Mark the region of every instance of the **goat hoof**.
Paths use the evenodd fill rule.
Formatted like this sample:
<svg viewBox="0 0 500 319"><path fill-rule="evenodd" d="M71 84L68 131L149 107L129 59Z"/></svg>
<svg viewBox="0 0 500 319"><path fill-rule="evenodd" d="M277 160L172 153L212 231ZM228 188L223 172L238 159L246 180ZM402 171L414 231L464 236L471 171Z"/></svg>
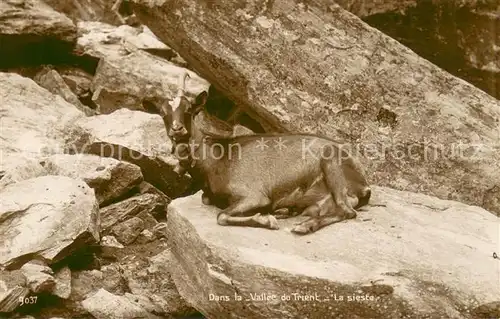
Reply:
<svg viewBox="0 0 500 319"><path fill-rule="evenodd" d="M269 228L272 229L277 230L279 229L279 225L277 220L274 216L270 215L268 217Z"/></svg>
<svg viewBox="0 0 500 319"><path fill-rule="evenodd" d="M352 219L356 217L357 216L357 212L353 209L348 210L345 214L345 219Z"/></svg>
<svg viewBox="0 0 500 319"><path fill-rule="evenodd" d="M310 228L300 224L292 228L291 232L292 232L299 235L304 235L310 233Z"/></svg>
<svg viewBox="0 0 500 319"><path fill-rule="evenodd" d="M211 205L211 202L209 197L207 196L209 195L203 194L202 197L202 203L205 205Z"/></svg>
<svg viewBox="0 0 500 319"><path fill-rule="evenodd" d="M261 213L258 213L252 217L252 220L256 223L262 227L264 227L270 229L279 229L279 225L277 220L274 216L270 215L268 215L262 216Z"/></svg>

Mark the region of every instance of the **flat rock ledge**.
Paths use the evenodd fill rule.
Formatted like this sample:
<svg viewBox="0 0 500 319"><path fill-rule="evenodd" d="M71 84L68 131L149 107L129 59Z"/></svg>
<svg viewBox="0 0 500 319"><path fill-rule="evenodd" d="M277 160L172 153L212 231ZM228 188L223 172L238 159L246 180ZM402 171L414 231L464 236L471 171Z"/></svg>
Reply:
<svg viewBox="0 0 500 319"><path fill-rule="evenodd" d="M357 219L332 225L306 236L296 236L289 231L298 218L279 220L280 230L272 230L242 227L223 227L216 224L217 207L202 205L200 192L192 196L176 199L168 207L168 238L173 256L172 276L181 296L195 308L209 318L344 318L475 318L478 309L484 310L487 304L498 304L500 293L498 282L498 262L492 255L499 248L498 218L481 208L418 194L374 186L372 203L359 212Z"/></svg>

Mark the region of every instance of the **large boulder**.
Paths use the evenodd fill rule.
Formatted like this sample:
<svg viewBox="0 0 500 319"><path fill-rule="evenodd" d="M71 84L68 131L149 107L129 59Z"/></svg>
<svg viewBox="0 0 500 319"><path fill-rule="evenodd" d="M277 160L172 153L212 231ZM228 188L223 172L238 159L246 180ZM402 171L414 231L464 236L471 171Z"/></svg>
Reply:
<svg viewBox="0 0 500 319"><path fill-rule="evenodd" d="M44 160L43 164L49 175L59 175L83 179L90 187L94 189L96 197L100 206L104 206L123 198L125 196L143 180L141 169L137 166L133 164L108 157L102 157L90 154L55 154Z"/></svg>
<svg viewBox="0 0 500 319"><path fill-rule="evenodd" d="M72 21L63 14L55 11L49 6L42 1L36 0L4 0L0 2L0 57L0 68L18 66L18 65L51 63L68 57L76 40L76 27Z"/></svg>
<svg viewBox="0 0 500 319"><path fill-rule="evenodd" d="M66 144L66 151L93 154L106 157L112 157L118 160L125 160L140 167L145 180L152 184L171 197L175 197L185 192L190 184L190 178L186 176L181 177L173 171L179 161L171 154L171 142L167 134L162 118L158 115L149 114L144 112L121 109L109 114L82 118L75 122L73 126L68 126Z"/></svg>
<svg viewBox="0 0 500 319"><path fill-rule="evenodd" d="M134 110L147 110L155 113L159 104L166 100L172 100L176 95L179 88L179 78L184 72L188 72L190 77L186 82L186 93L188 97L192 98L201 91L208 90L209 83L195 73L161 58L144 51L149 49L156 53L163 50L163 56L169 59L177 55L171 49L161 42L147 29L140 31L129 26L115 27L100 23L88 22L82 22L78 24L79 31L82 35L78 39L77 50L82 53L100 58L92 85L93 101L98 105L98 109L101 114L108 114L120 108L126 108Z"/></svg>
<svg viewBox="0 0 500 319"><path fill-rule="evenodd" d="M93 190L82 181L63 176L42 176L7 185L0 192L0 242L0 268L17 268L32 259L40 259L50 264L60 261L77 249L91 243L99 242L99 213L98 206Z"/></svg>
<svg viewBox="0 0 500 319"><path fill-rule="evenodd" d="M133 0L135 13L158 37L182 55L193 69L271 130L314 133L359 145L359 150L371 160L365 164L372 183L408 191L421 193L481 206L495 213L500 213L500 109L498 100L460 79L449 74L393 39L373 28L332 2L316 1L299 4L292 0L275 1L255 0L245 5L238 2L224 1L216 5L209 1L179 0Z"/></svg>
<svg viewBox="0 0 500 319"><path fill-rule="evenodd" d="M28 178L43 175L43 168L38 165L38 161L52 154L61 153L64 149L63 145L65 140L64 126L85 115L73 105L65 101L62 97L53 94L38 85L32 80L13 73L0 73L0 95L1 99L0 108L1 115L0 122L1 131L0 148L2 155L0 159L0 170L2 177L2 185Z"/></svg>
<svg viewBox="0 0 500 319"><path fill-rule="evenodd" d="M181 296L189 303L209 318L410 318L470 318L477 307L500 299L500 287L498 283L498 261L491 256L499 248L498 219L481 208L419 194L393 190L381 187L373 187L372 205L361 211L356 219L328 226L310 235L297 236L289 231L297 219L280 220L280 230L241 227L220 227L216 221L217 208L201 204L201 192L193 196L176 199L169 204L168 241L174 258L170 271Z"/></svg>

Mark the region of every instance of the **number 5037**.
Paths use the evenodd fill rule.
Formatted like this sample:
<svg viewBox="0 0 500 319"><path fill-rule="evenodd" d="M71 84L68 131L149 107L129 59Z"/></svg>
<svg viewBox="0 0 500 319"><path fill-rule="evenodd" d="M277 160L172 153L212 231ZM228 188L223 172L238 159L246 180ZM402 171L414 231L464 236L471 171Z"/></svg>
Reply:
<svg viewBox="0 0 500 319"><path fill-rule="evenodd" d="M25 297L19 297L20 306L22 306L26 304L35 304L37 301L37 296L30 296L30 297L23 298Z"/></svg>

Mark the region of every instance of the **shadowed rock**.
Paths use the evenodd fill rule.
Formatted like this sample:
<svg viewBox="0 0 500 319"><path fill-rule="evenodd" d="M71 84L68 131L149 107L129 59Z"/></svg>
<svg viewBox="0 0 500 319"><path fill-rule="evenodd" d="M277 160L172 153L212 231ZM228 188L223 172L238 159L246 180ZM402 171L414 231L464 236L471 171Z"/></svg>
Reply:
<svg viewBox="0 0 500 319"><path fill-rule="evenodd" d="M76 39L76 28L73 22L63 14L55 11L49 6L42 1L34 0L4 0L0 2L0 57L0 68L11 67L22 65L34 65L53 62L68 59Z"/></svg>

